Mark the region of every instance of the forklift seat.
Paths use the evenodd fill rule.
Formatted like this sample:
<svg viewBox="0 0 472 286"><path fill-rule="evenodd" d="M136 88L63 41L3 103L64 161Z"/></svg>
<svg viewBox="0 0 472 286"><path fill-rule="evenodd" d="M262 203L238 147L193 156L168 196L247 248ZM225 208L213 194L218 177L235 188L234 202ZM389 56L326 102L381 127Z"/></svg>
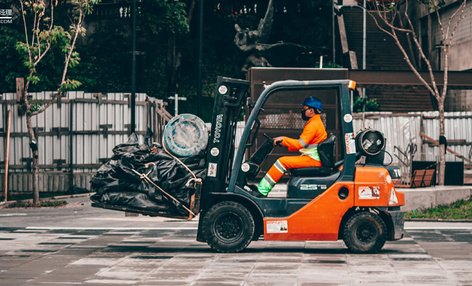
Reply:
<svg viewBox="0 0 472 286"><path fill-rule="evenodd" d="M317 177L321 177L328 176L332 174L334 165L336 136L332 133L329 133L327 139L322 142L318 144L318 151L322 165L322 167L311 167L299 168L291 169L290 171L293 176L302 177L312 176Z"/></svg>

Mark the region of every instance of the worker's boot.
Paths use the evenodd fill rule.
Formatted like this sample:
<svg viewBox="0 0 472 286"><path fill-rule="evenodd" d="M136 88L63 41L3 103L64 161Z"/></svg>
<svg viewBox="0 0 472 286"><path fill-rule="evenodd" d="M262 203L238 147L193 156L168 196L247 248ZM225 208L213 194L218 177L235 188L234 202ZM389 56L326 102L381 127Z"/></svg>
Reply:
<svg viewBox="0 0 472 286"><path fill-rule="evenodd" d="M260 192L259 191L257 186L256 185L252 185L248 184L247 186L248 186L250 190L249 193L253 196L259 198L263 198L267 196L264 195Z"/></svg>
<svg viewBox="0 0 472 286"><path fill-rule="evenodd" d="M273 184L270 184L266 178L263 178L260 182L258 186L257 187L258 191L262 196L267 197L267 196L272 189L273 188ZM275 186L275 183L274 184Z"/></svg>

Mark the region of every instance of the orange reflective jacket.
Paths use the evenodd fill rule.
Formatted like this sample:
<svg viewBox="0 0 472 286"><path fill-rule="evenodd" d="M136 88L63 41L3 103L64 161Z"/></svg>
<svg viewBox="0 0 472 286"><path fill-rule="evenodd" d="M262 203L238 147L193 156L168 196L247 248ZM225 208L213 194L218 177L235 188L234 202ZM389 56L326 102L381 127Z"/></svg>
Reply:
<svg viewBox="0 0 472 286"><path fill-rule="evenodd" d="M302 149L306 149L315 148L317 144L323 142L327 137L327 133L324 126L319 114L315 114L312 118L310 118L304 127L303 131L299 139L294 139L286 137L285 136L282 142L282 145L287 147L289 151L298 151Z"/></svg>

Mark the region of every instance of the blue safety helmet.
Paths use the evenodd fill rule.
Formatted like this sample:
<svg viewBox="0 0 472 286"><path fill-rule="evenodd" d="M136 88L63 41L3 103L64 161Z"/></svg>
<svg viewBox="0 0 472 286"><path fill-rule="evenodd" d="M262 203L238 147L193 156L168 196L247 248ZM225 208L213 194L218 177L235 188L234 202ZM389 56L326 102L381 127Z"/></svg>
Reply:
<svg viewBox="0 0 472 286"><path fill-rule="evenodd" d="M302 105L306 106L305 105L310 107L319 109L321 112L322 108L322 105L321 100L315 97L309 96L311 97L306 98Z"/></svg>

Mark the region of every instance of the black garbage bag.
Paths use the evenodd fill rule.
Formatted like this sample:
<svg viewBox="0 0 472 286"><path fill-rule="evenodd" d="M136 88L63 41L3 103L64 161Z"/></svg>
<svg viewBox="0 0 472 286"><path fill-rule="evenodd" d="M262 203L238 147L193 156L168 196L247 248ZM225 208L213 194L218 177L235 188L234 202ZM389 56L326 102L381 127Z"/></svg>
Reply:
<svg viewBox="0 0 472 286"><path fill-rule="evenodd" d="M139 144L136 136L133 134L126 143L117 145L113 150L114 154L111 160L101 166L91 181L91 190L96 192L90 199L99 205L125 206L137 210L153 211L170 215L185 215L189 213L182 205L189 208L191 203L191 198L198 187L195 183L195 178L203 180L206 173L205 168L205 149L194 156L177 159L165 151L162 147L156 148L152 151L148 146ZM147 178L153 182L148 182Z"/></svg>
<svg viewBox="0 0 472 286"><path fill-rule="evenodd" d="M115 181L117 181L117 176L115 170L120 162L117 160L110 160L101 166L98 170L94 177L92 177L91 181L92 187L95 191L99 188L110 184Z"/></svg>
<svg viewBox="0 0 472 286"><path fill-rule="evenodd" d="M71 195L78 194L83 194L91 192L85 188L80 187L75 185L74 185L68 190L68 194L73 194Z"/></svg>

